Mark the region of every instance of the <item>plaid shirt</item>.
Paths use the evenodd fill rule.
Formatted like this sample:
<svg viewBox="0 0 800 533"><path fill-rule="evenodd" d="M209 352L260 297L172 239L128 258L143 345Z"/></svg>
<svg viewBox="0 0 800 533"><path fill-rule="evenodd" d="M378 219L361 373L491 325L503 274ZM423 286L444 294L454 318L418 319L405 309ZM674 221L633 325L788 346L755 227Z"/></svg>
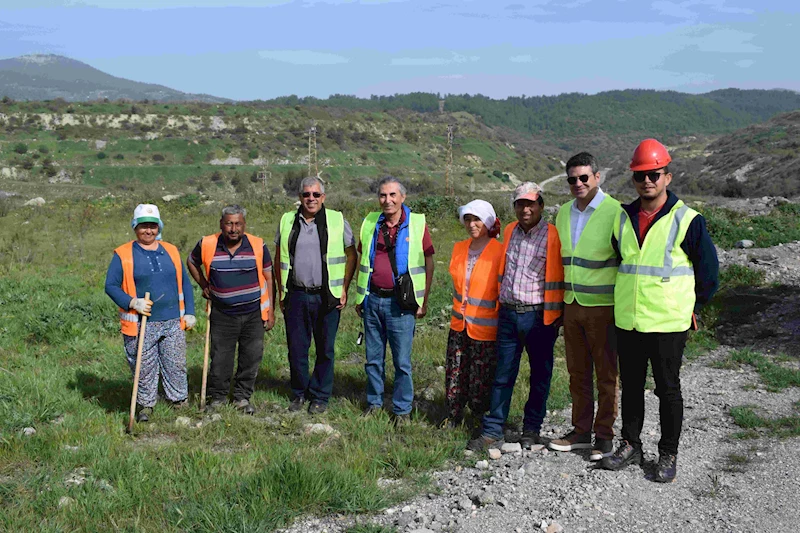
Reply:
<svg viewBox="0 0 800 533"><path fill-rule="evenodd" d="M544 289L548 231L548 222L543 218L526 234L518 224L514 229L509 240L506 256L505 272L500 290L500 303L531 305L542 304L544 300Z"/></svg>

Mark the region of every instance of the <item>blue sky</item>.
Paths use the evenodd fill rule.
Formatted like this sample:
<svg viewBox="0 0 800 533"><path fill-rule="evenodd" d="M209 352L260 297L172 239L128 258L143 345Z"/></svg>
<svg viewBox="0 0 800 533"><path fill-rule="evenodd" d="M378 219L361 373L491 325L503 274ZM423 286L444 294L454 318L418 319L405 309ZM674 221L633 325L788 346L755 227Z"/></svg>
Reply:
<svg viewBox="0 0 800 533"><path fill-rule="evenodd" d="M80 60L111 74L139 81L158 83L187 92L204 93L236 99L265 99L288 94L324 96L337 93L363 96L421 91L480 94L501 98L511 95L548 95L570 92L594 93L613 89L636 88L669 89L697 93L727 87L800 89L796 34L800 33L800 3L784 1L706 0L667 1L603 0L464 0L460 1L378 0L256 0L190 2L183 0L1 0L0 15L0 52L4 58L33 53L54 53Z"/></svg>

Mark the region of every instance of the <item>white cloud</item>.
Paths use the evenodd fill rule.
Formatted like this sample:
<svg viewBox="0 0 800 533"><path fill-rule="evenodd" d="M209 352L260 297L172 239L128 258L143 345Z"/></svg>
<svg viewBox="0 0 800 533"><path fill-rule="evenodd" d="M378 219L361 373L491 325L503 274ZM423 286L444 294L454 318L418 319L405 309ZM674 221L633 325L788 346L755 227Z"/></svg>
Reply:
<svg viewBox="0 0 800 533"><path fill-rule="evenodd" d="M755 60L745 59L744 60L740 60L734 63L741 68L748 68L754 64L755 64Z"/></svg>
<svg viewBox="0 0 800 533"><path fill-rule="evenodd" d="M451 58L434 56L432 57L397 57L391 59L390 64L394 66L430 66L476 62L480 59L480 56L467 56L452 52Z"/></svg>
<svg viewBox="0 0 800 533"><path fill-rule="evenodd" d="M317 52L309 50L263 50L258 52L259 56L265 59L298 65L330 65L348 63L349 59L346 57L334 54L322 52Z"/></svg>
<svg viewBox="0 0 800 533"><path fill-rule="evenodd" d="M532 56L528 54L523 54L525 55L518 55L509 57L509 61L510 61L514 63L529 63L533 62L533 58Z"/></svg>

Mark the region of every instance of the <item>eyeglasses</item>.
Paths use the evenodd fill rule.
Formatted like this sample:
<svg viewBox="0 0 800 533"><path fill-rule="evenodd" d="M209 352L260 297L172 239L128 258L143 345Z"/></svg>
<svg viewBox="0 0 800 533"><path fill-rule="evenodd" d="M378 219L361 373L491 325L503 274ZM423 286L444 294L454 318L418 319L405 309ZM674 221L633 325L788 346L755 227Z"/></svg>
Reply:
<svg viewBox="0 0 800 533"><path fill-rule="evenodd" d="M303 198L308 198L313 195L314 198L320 198L323 194L319 192L313 192L305 191L301 194Z"/></svg>
<svg viewBox="0 0 800 533"><path fill-rule="evenodd" d="M572 176L567 178L567 181L569 185L574 185L576 184L578 179L583 183L587 183L590 177L590 175L584 174L585 175L576 176Z"/></svg>
<svg viewBox="0 0 800 533"><path fill-rule="evenodd" d="M654 171L646 172L642 171L638 171L633 173L633 180L638 183L641 183L645 181L645 177L649 178L652 183L655 183L659 180L660 176L664 174L663 172Z"/></svg>

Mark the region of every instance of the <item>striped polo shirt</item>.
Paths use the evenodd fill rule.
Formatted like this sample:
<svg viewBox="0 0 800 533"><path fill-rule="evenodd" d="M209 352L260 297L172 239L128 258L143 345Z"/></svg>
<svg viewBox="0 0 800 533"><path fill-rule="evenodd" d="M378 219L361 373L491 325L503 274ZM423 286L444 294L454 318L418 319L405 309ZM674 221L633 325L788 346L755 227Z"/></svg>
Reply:
<svg viewBox="0 0 800 533"><path fill-rule="evenodd" d="M232 255L224 244L224 238L221 234L218 239L216 250L210 266L209 282L212 300L215 308L224 313L231 316L242 315L260 311L260 289L255 255L252 246L247 237L243 235L241 245ZM192 252L190 258L193 265L205 273L201 257L202 238ZM272 264L270 255L265 243L263 250L263 269L271 269Z"/></svg>

